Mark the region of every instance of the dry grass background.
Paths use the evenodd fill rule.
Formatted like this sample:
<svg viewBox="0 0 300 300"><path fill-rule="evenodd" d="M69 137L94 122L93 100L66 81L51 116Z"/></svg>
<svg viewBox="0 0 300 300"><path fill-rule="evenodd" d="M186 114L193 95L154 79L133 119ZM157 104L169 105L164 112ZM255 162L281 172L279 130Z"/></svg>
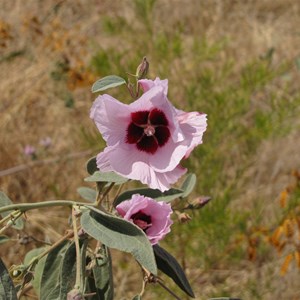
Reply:
<svg viewBox="0 0 300 300"><path fill-rule="evenodd" d="M8 194L14 202L39 201L46 199L77 199L76 188L81 185L85 176L85 161L104 144L94 142L98 135L88 115L94 96L90 92L91 83L99 77L109 74L96 74L89 68L92 57L100 47L104 49L128 49L128 58L133 56L138 64L141 58L134 53L130 53L132 46L142 34L140 26L141 20L137 18L133 0L116 1L104 0L77 1L33 0L23 1L0 0L0 171L16 166L26 164L23 170L0 177L0 188ZM285 61L291 61L300 55L300 3L296 0L205 0L158 0L155 4L152 16L153 33L160 32L162 28L168 33L181 23L184 42L184 56L173 60L168 70L159 64L165 57L151 61L151 49L144 49L151 64L150 77L167 73L175 85L172 94L184 100L185 90L180 88L180 71L183 67L192 72L203 65L196 65L189 55L189 49L193 37L205 38L209 45L225 40L227 45L221 50L217 60L204 63L213 65L217 69L226 62L234 62L234 71L230 80L237 80L242 67L271 48L276 48L273 59L275 65ZM258 155L249 164L247 171L237 183L240 195L231 205L240 209L251 209L252 200L258 197L264 201L264 213L267 217L272 202L288 181L291 169L300 167L300 150L299 119L294 111L291 119L285 121L295 124L295 130L282 138L265 140L257 150ZM249 289L249 280L258 281L258 299L300 299L299 272L295 269L287 277L281 278L275 274L279 266L275 259L261 268L246 261L241 262L240 268L204 271L188 269L196 293L206 298L217 290L216 285L219 276L226 277L223 290L235 291L238 296L240 289ZM65 230L65 211L57 210L52 213L41 211L39 215L28 214L27 232L43 240L45 231L36 229L37 223L42 228L47 226L47 238L53 240ZM113 19L121 16L136 27L136 35L129 33L121 38L116 35L107 35L102 21L108 17ZM117 290L116 299L122 299L131 288L138 290L137 276L125 277L117 272L117 280L120 284ZM21 262L23 253L32 245L12 247L1 246L0 251L6 262ZM60 160L36 164L23 154L23 149L28 143L39 149L38 160L56 159ZM53 80L53 74L62 60L67 64L66 81ZM293 69L289 93L296 94L299 87L299 72ZM38 143L48 135L54 143L45 151ZM253 94L253 105L263 106L262 95ZM281 82L270 87L287 97ZM120 55L120 65L126 65L127 55ZM254 299L253 294L244 292L244 299ZM156 299L150 290L146 299Z"/></svg>

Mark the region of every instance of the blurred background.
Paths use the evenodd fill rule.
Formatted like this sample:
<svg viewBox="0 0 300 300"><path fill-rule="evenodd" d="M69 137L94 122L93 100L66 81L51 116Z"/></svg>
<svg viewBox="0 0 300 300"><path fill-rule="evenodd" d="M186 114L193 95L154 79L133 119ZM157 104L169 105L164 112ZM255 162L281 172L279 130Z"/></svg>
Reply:
<svg viewBox="0 0 300 300"><path fill-rule="evenodd" d="M200 210L188 212L193 219L185 224L175 221L172 232L162 244L183 266L198 299L227 296L245 299L300 299L299 269L300 265L300 131L300 95L299 90L300 68L300 3L296 0L99 0L56 0L0 0L0 188L16 203L58 199L81 199L76 190L78 186L89 186L82 179L87 176L85 164L89 157L97 154L105 145L89 116L89 110L96 96L90 93L91 84L101 77L113 74L127 78L126 72L133 73L144 55L150 63L149 78L169 78L169 99L177 108L187 111L200 111L208 114L208 126L203 145L198 147L184 164L197 175L197 185L191 200L201 195L212 196L211 202ZM0 245L1 258L8 264L20 264L27 250L40 246L43 240L55 241L68 227L68 211L56 209L28 213L26 227L22 232L7 231L7 235L18 241ZM132 258L115 252L116 299L129 299L141 288L141 275ZM159 287L149 286L144 299L173 299ZM131 99L124 86L107 92L127 104ZM167 285L183 299L187 299L171 280L163 276ZM23 237L30 237L26 244Z"/></svg>

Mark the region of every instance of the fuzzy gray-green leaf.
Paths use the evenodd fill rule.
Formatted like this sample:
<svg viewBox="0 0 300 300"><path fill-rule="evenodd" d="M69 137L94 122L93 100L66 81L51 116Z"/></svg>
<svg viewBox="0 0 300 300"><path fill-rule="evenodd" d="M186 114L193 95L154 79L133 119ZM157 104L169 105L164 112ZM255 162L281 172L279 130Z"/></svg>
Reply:
<svg viewBox="0 0 300 300"><path fill-rule="evenodd" d="M125 79L115 75L109 75L111 76L107 76L95 82L92 87L92 91L93 93L105 90L111 88L116 87L122 85L126 83Z"/></svg>
<svg viewBox="0 0 300 300"><path fill-rule="evenodd" d="M0 207L8 206L9 205L13 204L9 197L4 193L5 192L0 191ZM19 219L15 220L13 225L11 226L14 228L19 230L23 229L24 225L24 223L22 219L21 218L17 218ZM10 211L6 211L8 212L3 212L0 214L2 218L3 218L10 214L12 212Z"/></svg>
<svg viewBox="0 0 300 300"><path fill-rule="evenodd" d="M81 220L82 228L91 236L100 241L108 247L118 249L118 250L131 253L140 264L141 264L152 273L156 275L157 270L152 247L147 237L143 231L135 225L123 219L107 214L92 207L87 207L90 209L82 213Z"/></svg>
<svg viewBox="0 0 300 300"><path fill-rule="evenodd" d="M9 237L4 235L0 235L0 244L3 244L11 240L10 239Z"/></svg>
<svg viewBox="0 0 300 300"><path fill-rule="evenodd" d="M97 193L96 192L94 189L86 187L80 187L76 189L78 190L77 191L82 198L88 201L93 202L95 201Z"/></svg>
<svg viewBox="0 0 300 300"><path fill-rule="evenodd" d="M187 197L193 190L196 184L196 175L192 173L189 173L186 178L181 187L181 188L183 191L182 198Z"/></svg>
<svg viewBox="0 0 300 300"><path fill-rule="evenodd" d="M91 158L87 161L86 166L87 172L91 175L95 174L93 173L99 170L96 163L96 157L93 157Z"/></svg>
<svg viewBox="0 0 300 300"><path fill-rule="evenodd" d="M105 172L95 171L93 175L86 178L84 180L88 182L106 182L120 184L124 183L129 180L113 172Z"/></svg>
<svg viewBox="0 0 300 300"><path fill-rule="evenodd" d="M161 248L158 244L153 246L153 248L157 265L157 266L160 270L171 278L172 278L175 283L185 292L191 297L196 298L183 270L177 261L172 255L162 248Z"/></svg>
<svg viewBox="0 0 300 300"><path fill-rule="evenodd" d="M182 196L183 191L179 189L170 188L168 191L162 192L156 189L144 188L138 188L140 189L129 190L124 192L116 198L115 203L114 201L114 206L116 206L122 202L126 200L127 200L131 199L132 195L137 194L138 194L155 199L156 201L160 201L169 202Z"/></svg>
<svg viewBox="0 0 300 300"><path fill-rule="evenodd" d="M62 283L60 276L60 272L61 264L63 258L70 244L71 243L67 241L65 241L55 248L48 254L46 259L45 264L41 278L40 293L40 300L60 300L59 296L60 292L60 286Z"/></svg>
<svg viewBox="0 0 300 300"><path fill-rule="evenodd" d="M43 272L46 259L46 255L45 257L41 258L35 266L33 271L34 273L33 279L31 282L37 294L39 295L40 291L40 287L42 274ZM24 259L24 265L28 265L34 257L38 256L41 253L46 249L44 246L43 248L39 248L33 249L27 253Z"/></svg>
<svg viewBox="0 0 300 300"><path fill-rule="evenodd" d="M17 300L17 296L15 288L7 270L3 262L0 257L0 299L3 300Z"/></svg>
<svg viewBox="0 0 300 300"><path fill-rule="evenodd" d="M109 249L104 245L103 244L99 251L99 257L95 259L95 263L92 269L93 273L94 280L95 282L96 292L99 299L108 300L113 300L114 296L113 282L112 263L112 262Z"/></svg>

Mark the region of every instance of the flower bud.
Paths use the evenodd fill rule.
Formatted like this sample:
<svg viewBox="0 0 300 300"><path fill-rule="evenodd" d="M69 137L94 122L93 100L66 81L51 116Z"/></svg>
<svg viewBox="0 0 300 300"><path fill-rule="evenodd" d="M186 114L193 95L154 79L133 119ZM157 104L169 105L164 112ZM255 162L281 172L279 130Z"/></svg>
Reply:
<svg viewBox="0 0 300 300"><path fill-rule="evenodd" d="M200 196L198 197L192 201L191 205L192 207L190 208L195 209L199 209L205 206L211 199L211 197L207 196Z"/></svg>
<svg viewBox="0 0 300 300"><path fill-rule="evenodd" d="M138 80L145 78L148 72L149 68L149 63L146 58L147 57L143 57L143 59L141 63L138 67L136 71L136 76Z"/></svg>
<svg viewBox="0 0 300 300"><path fill-rule="evenodd" d="M77 289L74 289L70 291L67 295L67 300L84 300L84 298L81 292Z"/></svg>
<svg viewBox="0 0 300 300"><path fill-rule="evenodd" d="M190 221L192 218L186 213L180 213L178 216L178 218L181 223L185 223Z"/></svg>

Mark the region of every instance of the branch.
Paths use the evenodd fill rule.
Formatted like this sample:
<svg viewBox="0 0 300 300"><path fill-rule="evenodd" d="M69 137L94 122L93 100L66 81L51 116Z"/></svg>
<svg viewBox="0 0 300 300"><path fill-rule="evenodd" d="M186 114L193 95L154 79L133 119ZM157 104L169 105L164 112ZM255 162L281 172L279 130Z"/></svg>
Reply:
<svg viewBox="0 0 300 300"><path fill-rule="evenodd" d="M62 156L48 159L33 161L27 164L22 164L8 169L2 170L0 172L0 177L10 175L19 172L38 166L48 164L59 162L59 161L64 160L79 158L83 157L87 155L92 154L92 150L85 150L87 151L78 152L69 154L65 156Z"/></svg>
<svg viewBox="0 0 300 300"><path fill-rule="evenodd" d="M56 206L65 206L72 207L73 205L82 206L95 206L95 204L88 203L84 202L79 202L68 200L54 200L50 201L46 201L34 203L29 203L15 204L9 205L2 207L0 207L0 213L2 213L8 211L17 210L21 212L25 212L29 210Z"/></svg>

